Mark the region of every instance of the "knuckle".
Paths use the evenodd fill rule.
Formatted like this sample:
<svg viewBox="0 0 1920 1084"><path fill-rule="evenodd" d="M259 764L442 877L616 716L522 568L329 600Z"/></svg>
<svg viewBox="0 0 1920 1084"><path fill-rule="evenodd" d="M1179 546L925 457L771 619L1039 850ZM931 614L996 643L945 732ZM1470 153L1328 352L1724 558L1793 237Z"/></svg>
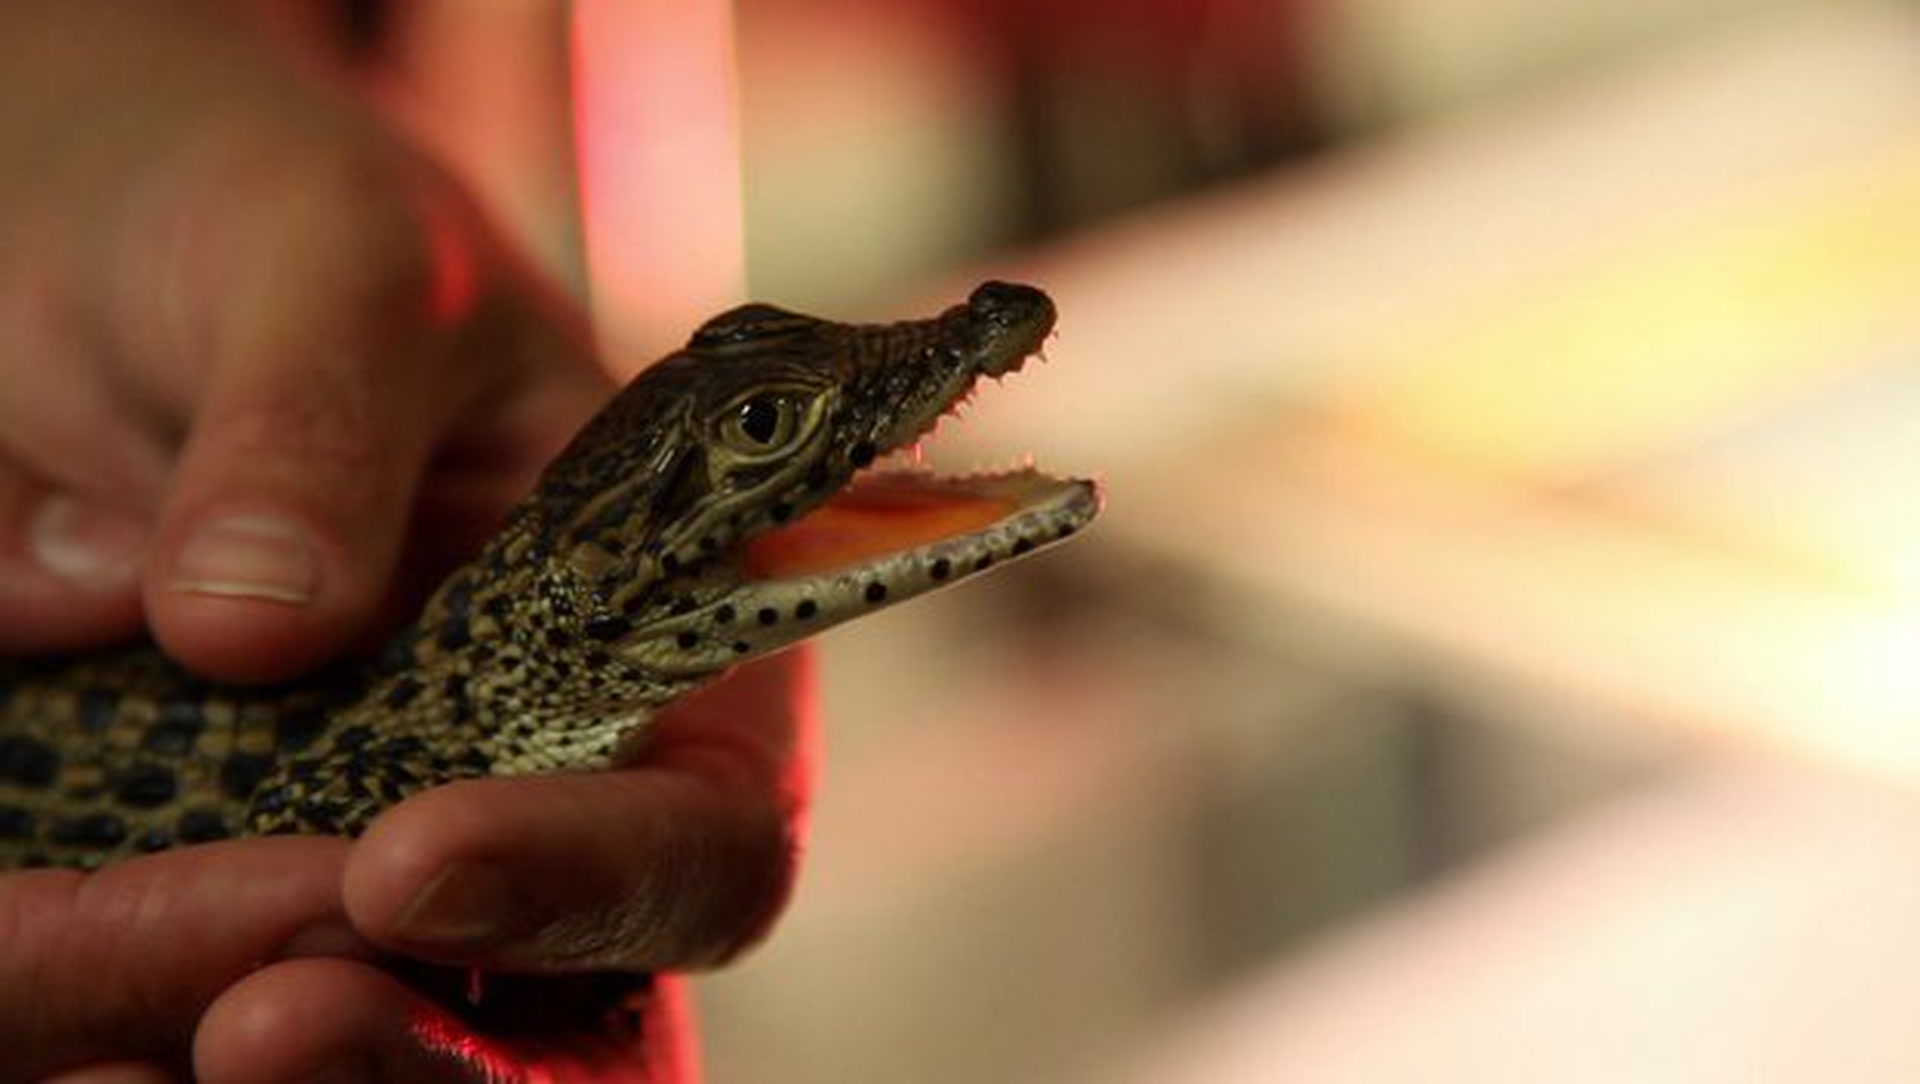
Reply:
<svg viewBox="0 0 1920 1084"><path fill-rule="evenodd" d="M383 432L370 390L347 380L319 390L297 387L278 387L258 390L218 410L202 421L208 440L236 462L258 464L283 462L302 471L329 469L355 475L377 467L382 458Z"/></svg>
<svg viewBox="0 0 1920 1084"><path fill-rule="evenodd" d="M729 809L708 817L697 829L678 831L654 841L640 861L612 861L628 867L626 888L598 906L571 910L541 929L530 947L533 956L549 964L700 968L718 967L763 939L789 898L797 863L790 819L772 803L736 802Z"/></svg>
<svg viewBox="0 0 1920 1084"><path fill-rule="evenodd" d="M356 304L390 318L421 320L430 315L444 275L449 231L442 228L434 211L448 185L432 166L402 149L363 139L327 154L304 154L289 182L289 190L273 220L275 255L293 265L287 269L312 287L312 295L326 303Z"/></svg>
<svg viewBox="0 0 1920 1084"><path fill-rule="evenodd" d="M299 138L273 138L270 152L255 146L208 167L208 180L193 197L198 206L182 212L188 222L217 224L212 242L199 230L182 237L177 264L192 269L195 282L204 281L209 263L226 282L220 313L257 311L272 319L290 314L313 333L355 329L355 320L339 321L341 311L404 317L423 311L434 287L437 261L424 193L439 187L436 168L408 148L350 123L327 119Z"/></svg>

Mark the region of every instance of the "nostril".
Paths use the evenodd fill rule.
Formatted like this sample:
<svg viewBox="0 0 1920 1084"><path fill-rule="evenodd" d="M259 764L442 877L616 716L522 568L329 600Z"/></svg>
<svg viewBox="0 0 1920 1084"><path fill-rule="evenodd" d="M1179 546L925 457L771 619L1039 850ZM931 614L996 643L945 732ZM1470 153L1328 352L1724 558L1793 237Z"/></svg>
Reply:
<svg viewBox="0 0 1920 1084"><path fill-rule="evenodd" d="M947 325L947 334L978 373L997 377L1020 368L1025 357L1037 351L1054 326L1056 308L1045 293L1034 287L991 280L974 289L965 306L955 311L958 318Z"/></svg>

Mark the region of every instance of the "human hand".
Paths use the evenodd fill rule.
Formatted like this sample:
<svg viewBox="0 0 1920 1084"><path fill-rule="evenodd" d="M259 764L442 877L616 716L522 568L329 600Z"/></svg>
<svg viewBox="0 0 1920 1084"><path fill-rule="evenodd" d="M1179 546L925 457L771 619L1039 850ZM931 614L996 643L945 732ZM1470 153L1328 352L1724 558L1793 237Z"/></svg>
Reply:
<svg viewBox="0 0 1920 1084"><path fill-rule="evenodd" d="M777 912L790 876L791 784L774 710L797 701L793 667L777 659L757 663L676 707L662 720L657 756L642 766L597 775L470 781L429 792L388 812L361 841L290 837L205 844L110 866L92 875L41 870L0 877L0 1079L36 1078L61 1069L63 1082L196 1079L213 1084L268 1084L307 1079L352 1081L675 1080L688 1053L668 1003L653 1005L637 1032L605 1023L615 1003L593 975L541 973L480 981L481 1013L466 1005L460 969L422 985L420 969L397 968L382 947L445 962L485 967L654 969L717 962L744 946ZM457 884L441 870L496 871L512 889L491 934L459 921L468 938L426 936L407 900L427 886Z"/></svg>
<svg viewBox="0 0 1920 1084"><path fill-rule="evenodd" d="M183 663L229 681L285 677L333 655L378 625L413 568L439 564L421 542L463 550L609 389L563 309L546 301L456 184L394 137L344 86L286 58L232 10L202 3L134 5L68 0L0 9L0 566L0 651L80 651L146 627ZM497 1069L626 1055L585 1019L488 1049L479 1030L397 979L379 950L483 968L677 967L723 959L766 925L790 879L794 670L774 660L672 714L643 765L604 774L464 783L430 792L388 813L358 842L276 839L219 844L138 860L84 879L56 872L0 877L0 1078L124 1060L214 1081L290 1079L321 1066L348 1067L348 1078L469 1079L477 1070L454 1055L494 1049ZM466 917L434 924L464 899Z"/></svg>
<svg viewBox="0 0 1920 1084"><path fill-rule="evenodd" d="M413 536L465 550L610 390L575 319L516 264L459 185L393 135L340 81L315 77L231 7L198 3L132 6L82 1L8 5L0 14L0 453L0 613L0 650L35 652L89 646L138 631L143 621L174 656L213 677L254 682L303 672L369 628L407 561L446 555L402 552L412 521L433 525Z"/></svg>

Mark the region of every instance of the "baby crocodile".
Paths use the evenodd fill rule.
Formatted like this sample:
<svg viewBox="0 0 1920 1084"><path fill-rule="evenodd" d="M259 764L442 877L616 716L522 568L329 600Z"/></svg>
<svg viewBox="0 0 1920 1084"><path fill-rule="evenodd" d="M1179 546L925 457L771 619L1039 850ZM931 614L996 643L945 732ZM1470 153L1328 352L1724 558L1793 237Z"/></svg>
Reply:
<svg viewBox="0 0 1920 1084"><path fill-rule="evenodd" d="M828 627L977 573L1073 534L1098 511L1092 482L1053 479L1030 470L957 479L870 468L886 453L914 445L984 377L1008 374L1039 348L1055 321L1052 301L1033 287L989 282L937 318L886 325L845 325L751 303L704 323L684 348L641 374L578 434L480 554L451 575L379 658L274 687L228 687L194 678L149 646L79 659L0 663L0 867L81 866L237 834L359 834L381 810L422 789L463 777L603 767L632 754L661 708L737 663L790 645Z"/></svg>

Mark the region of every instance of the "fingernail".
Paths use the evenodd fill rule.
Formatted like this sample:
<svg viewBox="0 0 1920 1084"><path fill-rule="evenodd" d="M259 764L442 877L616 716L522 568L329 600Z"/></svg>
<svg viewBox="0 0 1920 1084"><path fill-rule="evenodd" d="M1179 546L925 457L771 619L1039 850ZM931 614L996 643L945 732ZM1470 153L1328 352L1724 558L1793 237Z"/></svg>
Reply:
<svg viewBox="0 0 1920 1084"><path fill-rule="evenodd" d="M318 581L318 557L304 530L286 519L267 515L240 515L216 520L197 529L176 557L170 586L176 591L226 597L259 599L299 605L312 600Z"/></svg>
<svg viewBox="0 0 1920 1084"><path fill-rule="evenodd" d="M475 948L485 946L502 937L512 913L512 890L504 877L490 867L467 864L453 864L439 874L402 907L394 919L392 937L415 944Z"/></svg>
<svg viewBox="0 0 1920 1084"><path fill-rule="evenodd" d="M147 537L146 520L123 509L59 494L43 500L28 524L27 539L31 553L41 565L63 579L90 589L109 590L128 586L138 578Z"/></svg>

